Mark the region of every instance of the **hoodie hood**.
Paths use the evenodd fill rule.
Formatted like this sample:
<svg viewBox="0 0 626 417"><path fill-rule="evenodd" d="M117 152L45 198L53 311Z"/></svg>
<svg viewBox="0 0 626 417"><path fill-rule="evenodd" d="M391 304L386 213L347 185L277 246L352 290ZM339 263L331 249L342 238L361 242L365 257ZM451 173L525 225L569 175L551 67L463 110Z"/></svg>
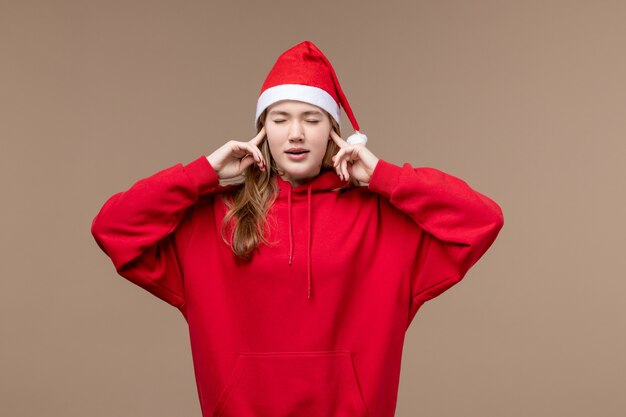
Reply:
<svg viewBox="0 0 626 417"><path fill-rule="evenodd" d="M288 208L289 236L289 253L288 262L291 266L293 258L293 236L292 207L294 195L307 195L307 230L308 232L306 252L307 260L307 298L311 297L311 282L312 278L311 255L312 236L311 231L312 227L311 223L312 215L312 195L319 193L337 192L354 187L351 183L342 181L333 169L329 169L320 172L320 174L307 182L294 187L289 181L282 179L279 175L275 176L278 188L278 192L277 201L286 201Z"/></svg>

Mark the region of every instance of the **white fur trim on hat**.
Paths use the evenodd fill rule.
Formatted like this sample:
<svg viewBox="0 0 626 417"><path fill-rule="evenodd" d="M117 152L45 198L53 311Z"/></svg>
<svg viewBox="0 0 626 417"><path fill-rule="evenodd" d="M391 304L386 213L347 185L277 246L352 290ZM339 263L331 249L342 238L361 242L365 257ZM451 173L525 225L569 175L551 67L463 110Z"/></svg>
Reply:
<svg viewBox="0 0 626 417"><path fill-rule="evenodd" d="M306 102L317 106L327 111L333 117L341 128L339 106L330 94L324 90L320 88L312 86L297 84L283 84L268 88L259 96L257 103L255 121L255 128L257 127L257 123L260 115L266 108L275 103L282 100L296 100Z"/></svg>

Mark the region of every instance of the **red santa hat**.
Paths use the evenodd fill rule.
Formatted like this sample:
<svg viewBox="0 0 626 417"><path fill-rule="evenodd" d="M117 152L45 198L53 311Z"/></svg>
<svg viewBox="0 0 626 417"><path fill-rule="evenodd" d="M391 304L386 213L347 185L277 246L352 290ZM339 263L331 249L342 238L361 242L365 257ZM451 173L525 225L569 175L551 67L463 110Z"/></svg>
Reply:
<svg viewBox="0 0 626 417"><path fill-rule="evenodd" d="M355 131L356 132L346 139L348 143L367 143L367 136L359 132L359 126L348 102L342 90L337 76L330 62L319 49L311 41L304 41L294 46L281 54L270 71L261 89L256 108L255 128L258 128L259 117L264 110L274 103L283 100L296 100L315 105L327 111L341 127L340 114L340 108L343 108Z"/></svg>

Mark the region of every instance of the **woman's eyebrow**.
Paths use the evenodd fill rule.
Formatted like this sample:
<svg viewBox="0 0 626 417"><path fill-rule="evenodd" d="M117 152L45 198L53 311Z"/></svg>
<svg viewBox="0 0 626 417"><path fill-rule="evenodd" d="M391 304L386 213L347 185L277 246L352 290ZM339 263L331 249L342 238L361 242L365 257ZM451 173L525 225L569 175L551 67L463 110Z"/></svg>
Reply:
<svg viewBox="0 0 626 417"><path fill-rule="evenodd" d="M316 115L321 116L322 114L320 111L316 110L313 110L309 111L305 111L300 114L307 115ZM269 115L275 115L273 114L280 115L289 115L289 113L284 111L273 110L269 112Z"/></svg>

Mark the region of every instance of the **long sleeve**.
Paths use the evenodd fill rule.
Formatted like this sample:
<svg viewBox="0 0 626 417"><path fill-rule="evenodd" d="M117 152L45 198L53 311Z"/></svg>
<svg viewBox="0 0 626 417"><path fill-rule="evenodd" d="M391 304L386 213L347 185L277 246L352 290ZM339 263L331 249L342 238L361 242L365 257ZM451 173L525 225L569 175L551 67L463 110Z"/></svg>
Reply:
<svg viewBox="0 0 626 417"><path fill-rule="evenodd" d="M393 206L412 218L421 230L416 236L419 241L411 269L411 298L413 315L423 303L439 295L461 280L467 272L482 256L495 240L504 223L502 210L498 204L484 195L472 189L465 181L436 169L427 167L414 168L408 163L399 166L380 159L371 177L368 188L386 197Z"/></svg>
<svg viewBox="0 0 626 417"><path fill-rule="evenodd" d="M127 190L113 195L104 204L92 222L91 232L98 245L111 259L118 274L148 291L159 298L176 307L182 312L185 304L184 281L180 263L188 246L193 226L190 221L193 205L203 195L213 192L219 184L217 174L204 155L184 166L180 163L138 181Z"/></svg>

